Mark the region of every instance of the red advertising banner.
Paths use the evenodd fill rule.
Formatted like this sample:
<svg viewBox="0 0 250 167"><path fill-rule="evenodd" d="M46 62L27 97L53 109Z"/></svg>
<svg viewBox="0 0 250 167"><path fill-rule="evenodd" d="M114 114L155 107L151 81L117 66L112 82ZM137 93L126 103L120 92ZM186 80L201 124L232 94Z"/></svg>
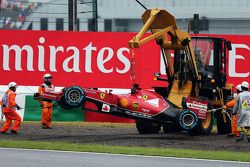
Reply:
<svg viewBox="0 0 250 167"><path fill-rule="evenodd" d="M85 87L118 88L130 88L131 84L130 75L131 66L132 50L128 48L128 42L136 33L93 32L72 32L38 31L0 30L0 73L1 77L0 82L1 85L6 85L11 81L16 81L19 85L32 86L40 85L42 81L42 76L46 73L51 73L54 77L54 84L57 86L62 86L77 85ZM213 35L220 36L232 41L232 49L228 58L228 81L235 84L241 83L244 80L250 82L250 57L250 36L244 35ZM165 83L153 80L154 73L160 71L160 51L154 40L145 44L138 49L134 50L135 63L136 81L143 88L148 88Z"/></svg>
<svg viewBox="0 0 250 167"><path fill-rule="evenodd" d="M0 75L6 77L1 77L0 84L5 85L14 80L19 84L28 86L39 85L42 81L42 76L46 73L51 73L54 77L54 84L57 86L63 86L76 85L88 87L130 88L131 84L130 78L131 60L131 51L128 47L128 41L136 34L128 33L119 33L67 32L45 31L22 31L0 30ZM159 67L160 61L159 50L153 41L135 50L136 73L136 77L143 87L150 87L153 83L153 74Z"/></svg>

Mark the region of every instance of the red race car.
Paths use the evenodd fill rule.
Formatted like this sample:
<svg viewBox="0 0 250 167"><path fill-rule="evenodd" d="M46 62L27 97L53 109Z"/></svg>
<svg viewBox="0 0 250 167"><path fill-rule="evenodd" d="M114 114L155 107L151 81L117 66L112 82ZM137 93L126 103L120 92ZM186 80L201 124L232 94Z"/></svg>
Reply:
<svg viewBox="0 0 250 167"><path fill-rule="evenodd" d="M143 134L148 133L158 133L162 125L172 124L176 129L188 131L192 130L198 123L199 118L202 117L202 112L204 109L207 110L207 105L204 101L198 105L196 100L195 103L192 103L192 99L186 98L187 103L192 110L187 108L185 109L181 109L162 97L162 96L153 91L144 90L140 89L138 85L135 84L131 90L130 94L113 94L110 92L105 92L95 89L86 88L82 88L78 86L73 86L64 88L59 92L52 93L46 92L41 94L37 93L34 94L34 98L38 100L50 100L57 101L61 107L66 108L72 108L82 106L83 110L91 111L109 114L123 117L135 119L137 128L139 132ZM88 103L93 103L95 107L90 108L86 108ZM191 107L196 106L196 109Z"/></svg>

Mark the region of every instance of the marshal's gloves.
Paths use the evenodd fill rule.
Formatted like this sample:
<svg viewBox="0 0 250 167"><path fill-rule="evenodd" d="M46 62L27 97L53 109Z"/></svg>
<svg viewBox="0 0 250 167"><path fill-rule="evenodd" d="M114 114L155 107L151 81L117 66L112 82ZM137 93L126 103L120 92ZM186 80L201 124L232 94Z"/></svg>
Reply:
<svg viewBox="0 0 250 167"><path fill-rule="evenodd" d="M40 107L43 108L44 106L44 104L42 103L40 103Z"/></svg>
<svg viewBox="0 0 250 167"><path fill-rule="evenodd" d="M19 110L21 110L21 107L18 105L16 105L16 109Z"/></svg>

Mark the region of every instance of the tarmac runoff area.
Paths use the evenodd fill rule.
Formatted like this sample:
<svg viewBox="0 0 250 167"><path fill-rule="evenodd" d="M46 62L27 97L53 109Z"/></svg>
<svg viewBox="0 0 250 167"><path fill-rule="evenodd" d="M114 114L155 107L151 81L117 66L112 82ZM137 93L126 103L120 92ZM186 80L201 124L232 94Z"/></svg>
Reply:
<svg viewBox="0 0 250 167"><path fill-rule="evenodd" d="M163 166L188 167L192 167L196 166L203 167L209 167L213 166L220 167L249 167L250 163L244 162L221 161L217 160L192 159L190 158L177 158L169 157L149 156L128 155L116 154L97 153L81 152L57 151L40 150L18 149L10 149L0 148L0 165L2 166L6 165L5 162L8 162L8 167L20 166L33 167L40 167L49 166L58 167L65 166L63 167L82 166L95 167L99 166L106 167L127 167L128 165L131 167L142 167Z"/></svg>

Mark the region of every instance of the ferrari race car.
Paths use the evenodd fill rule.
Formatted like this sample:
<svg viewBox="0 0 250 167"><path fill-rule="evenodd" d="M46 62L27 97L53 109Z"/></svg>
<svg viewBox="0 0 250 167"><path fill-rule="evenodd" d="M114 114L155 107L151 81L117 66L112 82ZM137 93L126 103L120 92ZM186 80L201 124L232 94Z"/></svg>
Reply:
<svg viewBox="0 0 250 167"><path fill-rule="evenodd" d="M52 100L57 102L61 107L69 109L77 107L82 106L83 110L91 111L113 115L122 117L131 118L136 120L136 126L139 132L143 134L148 133L157 133L160 131L161 125L167 125L171 124L180 130L189 131L195 128L198 123L199 123L199 119L204 119L204 114L206 114L208 103L205 101L200 102L195 99L187 97L187 98L183 100L183 105L186 105L182 109L176 106L167 100L157 93L153 91L145 90L140 89L138 85L135 85L128 94L114 94L110 91L108 92L95 89L86 88L82 88L78 86L73 86L64 88L60 91L55 93L45 92L41 94L37 93L34 94L34 99L39 100ZM87 103L92 103L96 107L87 108Z"/></svg>

